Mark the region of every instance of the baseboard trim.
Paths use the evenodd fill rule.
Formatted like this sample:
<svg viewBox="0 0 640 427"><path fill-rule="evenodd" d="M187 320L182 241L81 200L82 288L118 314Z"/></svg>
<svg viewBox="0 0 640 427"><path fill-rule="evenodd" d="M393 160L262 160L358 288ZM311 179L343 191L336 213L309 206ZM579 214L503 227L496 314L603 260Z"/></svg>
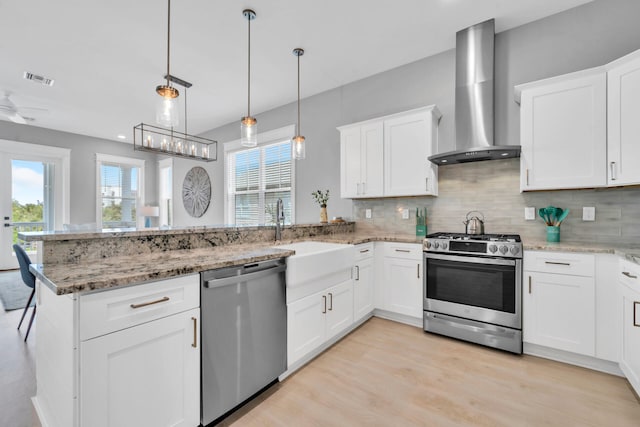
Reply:
<svg viewBox="0 0 640 427"><path fill-rule="evenodd" d="M622 377L626 377L617 363L600 359L593 357L551 348L525 342L523 345L523 353L560 362L582 367Z"/></svg>
<svg viewBox="0 0 640 427"><path fill-rule="evenodd" d="M416 327L423 328L423 318L421 317L417 318L412 316L396 313L385 310L379 309L374 309L373 316L385 319L394 321Z"/></svg>
<svg viewBox="0 0 640 427"><path fill-rule="evenodd" d="M39 403L37 396L33 396L31 399L34 409L42 427L49 427L50 425L47 421L42 408Z"/></svg>

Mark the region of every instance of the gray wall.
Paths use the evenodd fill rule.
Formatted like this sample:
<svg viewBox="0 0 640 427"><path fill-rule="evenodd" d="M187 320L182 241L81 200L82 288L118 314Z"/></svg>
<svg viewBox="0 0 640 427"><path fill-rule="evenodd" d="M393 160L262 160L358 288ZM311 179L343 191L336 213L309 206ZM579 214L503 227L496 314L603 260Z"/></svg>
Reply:
<svg viewBox="0 0 640 427"><path fill-rule="evenodd" d="M452 50L302 100L303 133L307 138L307 159L297 163L297 223L314 222L318 221L318 209L310 196L312 190L329 188L333 195L328 205L329 215L355 218L357 211L350 200L339 200L339 133L334 129L338 126L435 103L443 114L439 129L440 151L448 151L454 148L454 80L455 56ZM513 99L513 85L601 65L640 48L640 25L636 24L640 12L640 0L597 0L591 3L496 35L495 94L496 114L495 118L496 144L519 144L519 110ZM295 104L288 104L257 116L261 132L295 123ZM221 144L219 148L219 161L215 168L215 193L213 201L217 222L223 222L223 153ZM206 136L223 142L239 139L239 124L233 123L206 133ZM367 59L354 57L359 62Z"/></svg>
<svg viewBox="0 0 640 427"><path fill-rule="evenodd" d="M0 121L0 139L66 148L71 149L70 160L70 222L75 224L96 222L96 185L95 181L96 171L95 153L100 153L140 159L145 160L145 184L146 204L157 204L157 160L155 155L141 152L134 151L132 145L70 133L56 131L27 125L22 125L4 121Z"/></svg>

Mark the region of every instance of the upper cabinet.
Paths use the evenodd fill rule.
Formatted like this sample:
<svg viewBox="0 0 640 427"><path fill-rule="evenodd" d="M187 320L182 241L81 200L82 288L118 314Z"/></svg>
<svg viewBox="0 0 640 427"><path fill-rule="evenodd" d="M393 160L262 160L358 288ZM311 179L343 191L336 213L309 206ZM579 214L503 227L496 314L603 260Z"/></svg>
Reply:
<svg viewBox="0 0 640 427"><path fill-rule="evenodd" d="M608 186L615 186L640 184L640 168L638 164L640 158L640 51L636 51L611 63L607 67L608 99Z"/></svg>
<svg viewBox="0 0 640 427"><path fill-rule="evenodd" d="M640 168L636 167L640 160L640 105L640 51L636 51L604 66L517 86L515 90L516 102L521 104L521 191L623 186L640 184Z"/></svg>
<svg viewBox="0 0 640 427"><path fill-rule="evenodd" d="M341 198L362 198L431 195L437 195L437 166L428 161L428 157L437 151L438 122L441 116L436 106L430 106L337 128L341 136Z"/></svg>
<svg viewBox="0 0 640 427"><path fill-rule="evenodd" d="M517 86L516 95L521 107L521 191L536 190L599 187L606 186L607 179L606 164L607 111L606 106L607 91L606 73L603 67L588 70Z"/></svg>

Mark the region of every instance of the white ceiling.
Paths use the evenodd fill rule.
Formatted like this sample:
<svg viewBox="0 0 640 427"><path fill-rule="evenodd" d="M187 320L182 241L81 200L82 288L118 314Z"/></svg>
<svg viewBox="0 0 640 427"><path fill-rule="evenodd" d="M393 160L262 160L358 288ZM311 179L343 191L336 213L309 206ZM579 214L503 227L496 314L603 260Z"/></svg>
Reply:
<svg viewBox="0 0 640 427"><path fill-rule="evenodd" d="M296 57L291 53L293 48L302 47L306 53L301 59L302 98L453 48L456 31L490 18L496 18L496 31L500 32L585 3L591 0L400 0L393 1L349 0L271 0L267 1L207 0L172 1L171 49L171 74L194 84L188 92L188 132L196 134L240 119L246 112L247 22L242 15L242 9L253 8L258 15L252 26L252 115L294 101L296 96ZM24 115L36 118L31 125L115 140L119 133L131 140L133 126L141 122L153 124L155 115L155 86L162 83L166 68L166 0L0 0L0 91L9 91L18 107L37 107L49 109L47 113L24 110ZM47 87L22 79L24 70L55 79L54 87Z"/></svg>

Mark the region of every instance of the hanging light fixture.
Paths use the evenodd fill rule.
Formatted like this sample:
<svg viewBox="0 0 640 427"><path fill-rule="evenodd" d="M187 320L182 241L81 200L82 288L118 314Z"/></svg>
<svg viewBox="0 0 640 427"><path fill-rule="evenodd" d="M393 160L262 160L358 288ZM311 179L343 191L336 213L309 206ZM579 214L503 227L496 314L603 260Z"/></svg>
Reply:
<svg viewBox="0 0 640 427"><path fill-rule="evenodd" d="M161 97L156 106L156 122L161 125L168 127L176 127L179 123L179 118L177 100L179 93L177 89L171 86L170 81L170 32L171 0L168 0L168 14L167 37L167 63L166 84L156 86L156 91Z"/></svg>
<svg viewBox="0 0 640 427"><path fill-rule="evenodd" d="M241 144L246 147L253 147L257 146L257 119L251 116L250 111L250 71L251 59L250 51L251 43L250 45L251 34L250 25L252 20L256 19L256 13L250 9L245 9L243 12L243 16L247 19L248 23L248 97L247 116L241 118Z"/></svg>
<svg viewBox="0 0 640 427"><path fill-rule="evenodd" d="M297 57L297 74L298 78L297 83L297 131L296 135L292 139L292 156L294 160L301 160L305 159L305 137L301 135L300 118L300 56L304 55L304 50L301 48L297 48L293 50L293 54Z"/></svg>

